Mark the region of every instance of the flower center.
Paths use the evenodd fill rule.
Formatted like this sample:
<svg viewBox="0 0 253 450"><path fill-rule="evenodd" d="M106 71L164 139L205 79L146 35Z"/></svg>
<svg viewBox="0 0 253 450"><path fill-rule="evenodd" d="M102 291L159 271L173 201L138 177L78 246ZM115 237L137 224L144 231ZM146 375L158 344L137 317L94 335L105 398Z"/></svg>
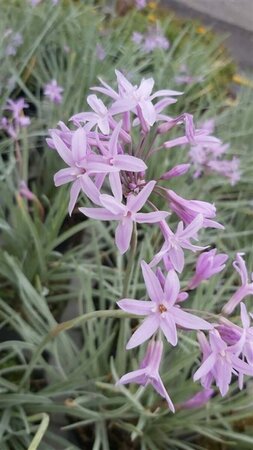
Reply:
<svg viewBox="0 0 253 450"><path fill-rule="evenodd" d="M159 311L161 314L167 312L167 308L162 304L160 304L159 307Z"/></svg>

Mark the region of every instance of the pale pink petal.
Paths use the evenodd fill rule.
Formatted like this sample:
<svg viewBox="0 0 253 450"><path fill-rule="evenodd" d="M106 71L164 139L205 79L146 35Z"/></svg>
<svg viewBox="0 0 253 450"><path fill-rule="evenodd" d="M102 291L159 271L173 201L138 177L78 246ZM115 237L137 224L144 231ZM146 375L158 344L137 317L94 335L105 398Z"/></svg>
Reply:
<svg viewBox="0 0 253 450"><path fill-rule="evenodd" d="M172 346L176 346L178 341L177 334L176 324L175 323L173 317L170 316L170 313L166 313L164 317L160 320L160 327L164 334L167 340Z"/></svg>
<svg viewBox="0 0 253 450"><path fill-rule="evenodd" d="M167 401L169 408L173 413L175 412L175 408L170 397L167 392L159 375L157 375L156 378L152 378L151 381L152 384L155 390Z"/></svg>
<svg viewBox="0 0 253 450"><path fill-rule="evenodd" d="M166 303L170 306L174 305L178 297L178 295L180 291L180 286L179 279L175 271L174 270L170 270L167 275L166 278L165 283L165 287L164 292L165 290L165 295Z"/></svg>
<svg viewBox="0 0 253 450"><path fill-rule="evenodd" d="M118 144L119 134L121 130L122 125L122 121L120 121L116 126L111 136L109 144L109 151L112 156L116 156L118 153Z"/></svg>
<svg viewBox="0 0 253 450"><path fill-rule="evenodd" d="M119 155L114 157L115 160L114 165L119 168L117 169L135 172L141 172L146 170L147 168L146 163L145 165L144 161L139 158L133 156L127 155Z"/></svg>
<svg viewBox="0 0 253 450"><path fill-rule="evenodd" d="M212 370L216 362L216 356L213 352L211 355L209 355L207 359L203 362L199 368L195 373L193 377L193 380L196 381L205 376Z"/></svg>
<svg viewBox="0 0 253 450"><path fill-rule="evenodd" d="M250 327L250 318L247 311L246 307L244 303L242 303L240 304L241 312L241 320L244 328L246 328L246 329Z"/></svg>
<svg viewBox="0 0 253 450"><path fill-rule="evenodd" d="M202 228L203 224L203 218L202 214L198 214L192 222L187 226L185 228L180 234L180 239L185 239L196 238L197 232Z"/></svg>
<svg viewBox="0 0 253 450"><path fill-rule="evenodd" d="M72 173L74 172L72 168L66 168L59 170L54 176L54 182L57 187L75 180L76 176L76 175Z"/></svg>
<svg viewBox="0 0 253 450"><path fill-rule="evenodd" d="M79 211L88 217L94 219L103 220L107 221L108 220L118 220L118 218L116 215L104 208L90 208L82 207L78 209L80 210Z"/></svg>
<svg viewBox="0 0 253 450"><path fill-rule="evenodd" d="M159 302L164 298L164 294L162 288L158 279L152 270L149 266L145 261L142 261L141 264L142 272L145 283L148 293L149 296L152 301L157 303Z"/></svg>
<svg viewBox="0 0 253 450"><path fill-rule="evenodd" d="M174 268L177 272L181 273L184 267L184 253L181 247L179 246L174 246L170 248L169 255L170 260Z"/></svg>
<svg viewBox="0 0 253 450"><path fill-rule="evenodd" d="M135 221L138 223L157 223L165 219L169 214L168 212L164 211L153 211L155 212L143 213L136 213L135 216Z"/></svg>
<svg viewBox="0 0 253 450"><path fill-rule="evenodd" d="M154 122L155 123L157 116L157 114L154 105L149 101L142 100L139 104L141 109L144 120L146 121L148 125L153 126Z"/></svg>
<svg viewBox="0 0 253 450"><path fill-rule="evenodd" d="M136 212L140 210L143 207L154 188L156 181L150 181L141 191L137 196L133 196L128 197L127 202L128 207L131 211Z"/></svg>
<svg viewBox="0 0 253 450"><path fill-rule="evenodd" d="M188 313L177 307L172 307L170 311L173 313L173 317L175 318L176 323L184 328L188 329L197 330L211 330L213 327L213 325L208 323L208 322L192 314Z"/></svg>
<svg viewBox="0 0 253 450"><path fill-rule="evenodd" d="M64 161L64 162L70 166L74 165L73 164L73 159L71 151L69 149L58 135L54 133L52 133L52 139L55 147L58 153Z"/></svg>
<svg viewBox="0 0 253 450"><path fill-rule="evenodd" d="M130 219L125 219L119 223L116 229L115 236L115 242L121 254L124 254L128 249L129 248L132 234L133 226L133 221Z"/></svg>
<svg viewBox="0 0 253 450"><path fill-rule="evenodd" d="M120 203L117 199L112 196L106 194L102 194L101 196L100 194L100 201L103 206L111 212L116 215L124 215L126 208L123 204Z"/></svg>
<svg viewBox="0 0 253 450"><path fill-rule="evenodd" d="M137 300L133 299L126 298L117 302L117 305L123 310L132 314L144 316L150 314L151 310L154 306L152 302L148 301Z"/></svg>
<svg viewBox="0 0 253 450"><path fill-rule="evenodd" d="M91 179L87 174L85 174L79 178L80 182L81 189L82 189L84 193L88 196L91 201L97 205L100 205L100 192L97 188L96 186Z"/></svg>
<svg viewBox="0 0 253 450"><path fill-rule="evenodd" d="M68 207L68 210L70 217L72 213L75 205L77 201L81 188L80 181L78 178L72 185L70 191L70 199Z"/></svg>
<svg viewBox="0 0 253 450"><path fill-rule="evenodd" d="M108 118L106 117L102 118L100 118L97 123L99 128L100 128L101 132L105 135L108 135L110 132L110 128L108 120Z"/></svg>
<svg viewBox="0 0 253 450"><path fill-rule="evenodd" d="M140 345L141 344L147 340L156 332L159 327L159 321L157 316L153 314L153 315L148 316L134 333L128 342L126 346L126 349L130 349Z"/></svg>
<svg viewBox="0 0 253 450"><path fill-rule="evenodd" d="M82 160L86 155L87 141L86 134L83 128L80 127L73 133L72 138L72 144L71 146L73 155L73 159L77 162L81 162Z"/></svg>
<svg viewBox="0 0 253 450"><path fill-rule="evenodd" d="M109 174L110 187L115 198L118 202L121 202L122 200L122 186L120 176L121 175L117 172L113 172Z"/></svg>
<svg viewBox="0 0 253 450"><path fill-rule="evenodd" d="M133 371L124 375L117 381L116 386L122 384L136 383L138 384L145 385L147 381L147 377L145 369L140 369Z"/></svg>
<svg viewBox="0 0 253 450"><path fill-rule="evenodd" d="M174 96L183 95L183 92L176 91L172 90L157 90L150 98L151 100L158 97L165 96Z"/></svg>

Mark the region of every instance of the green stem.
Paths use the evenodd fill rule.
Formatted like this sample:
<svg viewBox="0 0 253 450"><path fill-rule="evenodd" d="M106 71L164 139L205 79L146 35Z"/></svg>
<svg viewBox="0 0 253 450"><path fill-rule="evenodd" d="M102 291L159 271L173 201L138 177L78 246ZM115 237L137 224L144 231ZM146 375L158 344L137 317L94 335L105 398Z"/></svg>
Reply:
<svg viewBox="0 0 253 450"><path fill-rule="evenodd" d="M63 322L59 324L48 333L44 338L41 343L32 357L25 373L20 383L20 390L22 388L29 377L35 366L39 358L42 353L46 348L49 342L56 337L62 332L78 326L90 320L100 318L126 318L132 316L121 310L99 310L86 313L73 319Z"/></svg>
<svg viewBox="0 0 253 450"><path fill-rule="evenodd" d="M43 437L45 434L49 424L49 415L45 413L41 413L28 417L29 422L36 422L41 419L41 422L35 435L32 441L29 446L28 450L37 450Z"/></svg>
<svg viewBox="0 0 253 450"><path fill-rule="evenodd" d="M122 294L123 298L127 296L131 275L134 263L135 253L136 255L137 239L137 231L136 224L134 221L134 224L132 236L130 246L130 253L126 269L124 282L123 287L123 292Z"/></svg>

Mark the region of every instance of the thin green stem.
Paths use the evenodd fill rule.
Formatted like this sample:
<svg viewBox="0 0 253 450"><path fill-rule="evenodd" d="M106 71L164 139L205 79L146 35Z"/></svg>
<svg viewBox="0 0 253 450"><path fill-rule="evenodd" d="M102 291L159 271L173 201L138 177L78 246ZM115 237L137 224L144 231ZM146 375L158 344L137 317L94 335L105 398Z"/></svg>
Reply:
<svg viewBox="0 0 253 450"><path fill-rule="evenodd" d="M126 269L124 282L123 285L123 291L122 296L125 297L127 296L129 287L129 284L131 277L136 252L137 244L137 229L135 221L134 224L132 236L130 246L130 253Z"/></svg>
<svg viewBox="0 0 253 450"><path fill-rule="evenodd" d="M37 450L43 437L45 434L49 424L49 415L45 413L41 413L28 417L29 422L36 422L41 419L41 422L35 435L33 439L28 448L28 450Z"/></svg>

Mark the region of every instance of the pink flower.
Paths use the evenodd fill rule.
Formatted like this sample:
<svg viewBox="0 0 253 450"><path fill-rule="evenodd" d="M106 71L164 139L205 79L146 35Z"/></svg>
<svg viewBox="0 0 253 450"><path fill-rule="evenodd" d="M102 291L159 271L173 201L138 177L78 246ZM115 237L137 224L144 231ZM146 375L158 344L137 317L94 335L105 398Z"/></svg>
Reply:
<svg viewBox="0 0 253 450"><path fill-rule="evenodd" d="M243 253L237 253L236 258L237 259L233 262L233 266L240 276L242 285L236 291L225 306L223 308L223 312L226 314L231 314L239 303L247 296L253 294L253 283L248 281L248 273L246 267L245 261L242 257ZM251 274L251 279L253 280L253 274Z"/></svg>
<svg viewBox="0 0 253 450"><path fill-rule="evenodd" d="M119 70L115 70L118 83L118 93L100 79L104 87L96 87L92 89L107 95L115 100L110 109L112 115L131 111L138 115L140 121L144 128L153 125L157 119L157 112L152 102L156 97L171 97L181 95L181 92L168 90L160 90L153 94L152 93L154 82L153 78L146 79L142 79L139 87L130 83Z"/></svg>
<svg viewBox="0 0 253 450"><path fill-rule="evenodd" d="M181 197L172 190L167 190L168 197L170 208L182 219L185 224L190 224L198 214L202 214L204 218L203 225L204 228L208 227L224 229L223 225L222 225L217 222L212 220L216 215L216 210L215 206L209 203L204 201L192 200L188 200Z"/></svg>
<svg viewBox="0 0 253 450"><path fill-rule="evenodd" d="M97 145L102 155L93 156L92 160L95 162L96 157L100 163L102 161L106 164L111 166L115 168L115 172L110 172L109 177L111 188L113 193L116 198L119 195L120 200L122 196L122 190L121 181L119 173L121 171L134 172L141 172L146 171L147 167L143 160L128 154L124 154L120 146L118 141L121 129L122 123L123 122L119 122L113 132L108 142L103 142L97 137Z"/></svg>
<svg viewBox="0 0 253 450"><path fill-rule="evenodd" d="M210 278L214 275L222 271L225 267L225 263L228 259L228 255L224 254L216 254L217 249L213 249L207 252L204 252L198 257L196 265L196 269L195 274L192 279L189 283L188 288L191 289L195 289L202 281Z"/></svg>
<svg viewBox="0 0 253 450"><path fill-rule="evenodd" d="M161 360L163 349L163 345L162 341L152 341L148 345L146 354L143 360L140 365L140 369L131 372L121 377L117 384L118 385L122 384L135 383L145 386L151 384L158 393L167 401L169 408L172 412L176 412L174 406L164 386L159 373L159 368Z"/></svg>
<svg viewBox="0 0 253 450"><path fill-rule="evenodd" d="M241 327L235 324L223 317L220 319L221 323L217 328L222 338L228 345L232 345L237 348L242 355L243 359L247 361L253 367L253 328L250 324L253 315L248 313L245 304L241 302L240 304L241 312L241 321L243 326Z"/></svg>
<svg viewBox="0 0 253 450"><path fill-rule="evenodd" d="M74 115L70 119L78 124L81 122L87 122L86 129L91 130L96 125L104 135L108 135L110 131L110 113L102 101L95 95L89 95L87 98L87 102L91 108L92 108L93 112L82 112Z"/></svg>
<svg viewBox="0 0 253 450"><path fill-rule="evenodd" d="M92 161L92 153L87 150L87 137L83 128L79 128L73 133L71 143L71 151L63 141L56 133L52 133L52 140L56 150L63 160L69 167L59 170L54 177L55 186L60 186L69 182L73 182L70 193L69 214L71 215L81 189L94 203L99 203L99 197L100 193L89 176L98 173L106 173L117 170L113 166L104 163L101 156L101 160Z"/></svg>
<svg viewBox="0 0 253 450"><path fill-rule="evenodd" d="M197 232L202 228L203 224L203 217L200 213L189 225L184 228L183 222L179 222L175 235L165 221L161 222L160 226L165 239L165 243L163 245L161 249L154 257L150 264L151 267L159 263L166 254L169 258L174 269L181 273L183 269L184 265L184 253L183 249L188 249L194 252L205 248L191 244L190 239L192 238L196 239Z"/></svg>
<svg viewBox="0 0 253 450"><path fill-rule="evenodd" d="M50 101L56 104L60 104L62 101L62 94L64 90L61 86L58 85L56 80L54 78L53 80L45 85L44 90L44 95L49 98Z"/></svg>
<svg viewBox="0 0 253 450"><path fill-rule="evenodd" d="M122 190L121 185L118 186L119 190L116 194L116 198L106 194L99 195L99 203L96 204L102 204L102 208L78 208L82 213L91 218L101 220L113 220L120 221L116 229L116 234L115 238L116 244L121 254L124 254L129 248L134 222L141 223L156 223L165 218L169 213L165 211L157 211L146 213L139 213L138 211L144 206L156 183L155 181L150 181L136 196L132 195L128 195L126 204L121 203L122 199Z"/></svg>
<svg viewBox="0 0 253 450"><path fill-rule="evenodd" d="M216 384L219 389L222 396L227 394L232 377L232 373L238 376L242 374L245 375L253 375L253 369L245 362L239 359L237 349L232 346L228 347L226 343L222 339L218 331L214 330L209 333L209 344L202 332L200 334L202 341L200 344L202 346L203 356L203 360L201 366L195 373L193 378L195 382L201 378L201 383L205 388L209 388L213 380L215 380Z"/></svg>
<svg viewBox="0 0 253 450"><path fill-rule="evenodd" d="M204 329L208 330L214 328L208 322L184 311L179 306L175 306L180 290L180 286L178 276L174 270L169 271L166 278L164 289L162 287L157 277L146 262L143 260L141 264L143 276L150 299L149 301L145 301L126 298L117 302L120 308L129 313L147 317L137 330L134 333L128 342L126 348L129 349L138 346L150 338L158 329L162 330L168 342L175 346L177 345L177 330L176 325L187 329Z"/></svg>

